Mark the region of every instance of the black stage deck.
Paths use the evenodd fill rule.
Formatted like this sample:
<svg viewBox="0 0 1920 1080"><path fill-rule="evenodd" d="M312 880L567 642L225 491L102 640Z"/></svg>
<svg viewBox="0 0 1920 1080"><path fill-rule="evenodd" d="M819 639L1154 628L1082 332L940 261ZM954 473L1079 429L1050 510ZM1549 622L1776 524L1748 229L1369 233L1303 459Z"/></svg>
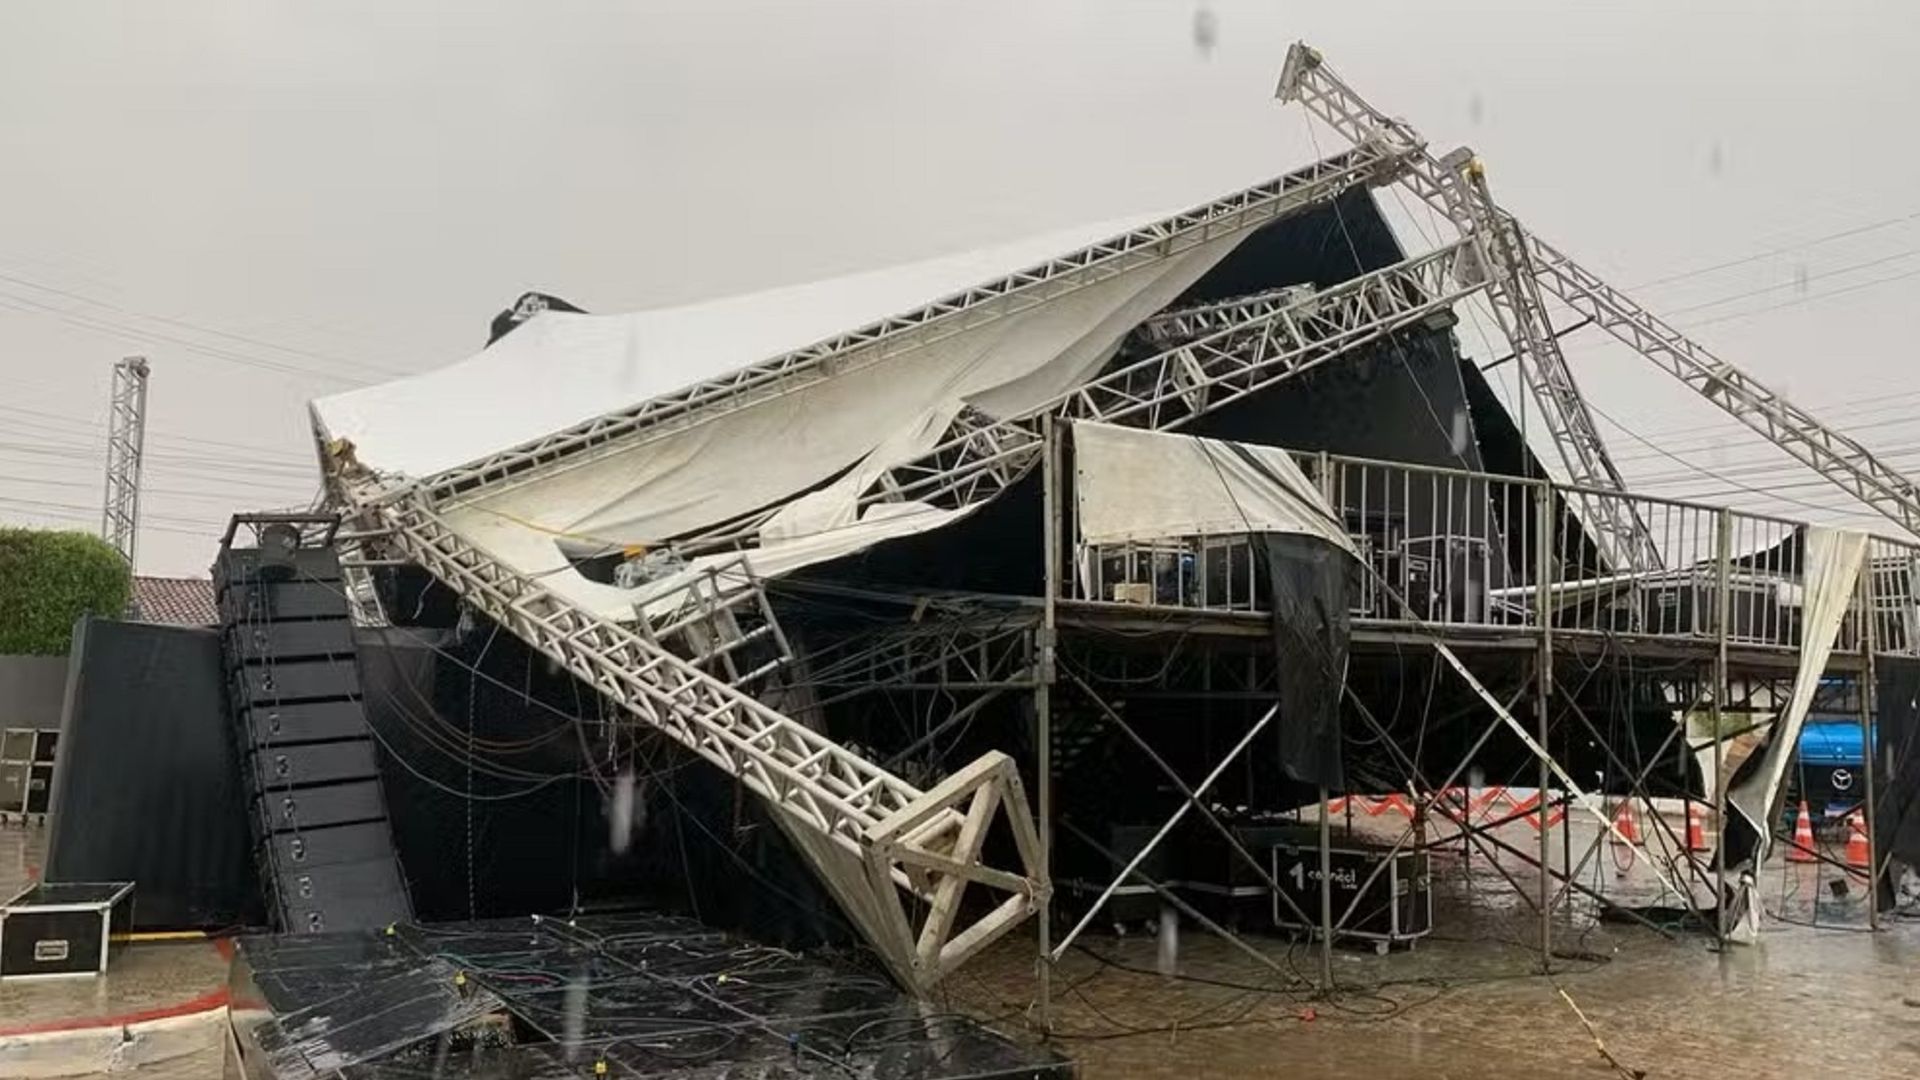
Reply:
<svg viewBox="0 0 1920 1080"><path fill-rule="evenodd" d="M796 1077L926 1078L1071 1077L1071 1065L1043 1050L1021 1046L968 1020L918 1005L879 974L753 944L683 918L654 914L621 914L565 920L524 918L398 928L391 934L365 933L244 938L234 1016L249 1077L385 1080L459 1076L491 1080L553 1080L594 1076L601 1060L612 1077L757 1078Z"/></svg>

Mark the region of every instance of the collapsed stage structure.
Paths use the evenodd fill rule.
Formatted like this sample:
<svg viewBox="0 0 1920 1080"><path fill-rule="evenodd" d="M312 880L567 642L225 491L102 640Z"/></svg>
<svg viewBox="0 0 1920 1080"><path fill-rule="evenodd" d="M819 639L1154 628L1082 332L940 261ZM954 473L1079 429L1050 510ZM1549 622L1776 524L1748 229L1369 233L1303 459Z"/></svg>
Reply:
<svg viewBox="0 0 1920 1080"><path fill-rule="evenodd" d="M1596 795L1710 798L1727 824L1711 865L1690 859L1673 888L1726 936L1751 923L1747 889L1768 852L1796 733L1829 672L1859 679L1865 716L1875 667L1919 651L1915 543L1626 492L1561 349L1560 309L1616 339L1908 532L1920 526L1920 493L1892 467L1662 321L1527 229L1494 201L1470 151L1434 156L1414 128L1367 105L1306 45L1294 46L1278 90L1351 144L1327 159L1181 212L762 294L623 316L581 314L529 299L479 355L445 369L316 401L311 411L330 497L343 520L344 586L363 622L390 618L396 568L412 565L626 714L631 732L661 732L755 794L861 935L902 984L923 991L1037 912L1041 953L1058 957L1051 919L1056 879L1091 882L1075 902L1082 928L1124 880L1225 931L1148 869L1152 846L1193 809L1234 871L1283 894L1249 829L1317 801L1324 873L1329 799L1349 791L1404 791L1419 809L1394 850L1419 848L1474 762L1532 774L1540 802L1614 824ZM1457 307L1489 309L1559 460L1553 477L1451 336ZM1451 232L1411 255L1377 211L1372 191L1407 191ZM1571 865L1552 871L1543 827L1532 895L1545 949L1554 908L1583 886ZM1737 714L1771 735L1745 763L1728 758ZM1324 891L1315 924L1340 929Z"/></svg>

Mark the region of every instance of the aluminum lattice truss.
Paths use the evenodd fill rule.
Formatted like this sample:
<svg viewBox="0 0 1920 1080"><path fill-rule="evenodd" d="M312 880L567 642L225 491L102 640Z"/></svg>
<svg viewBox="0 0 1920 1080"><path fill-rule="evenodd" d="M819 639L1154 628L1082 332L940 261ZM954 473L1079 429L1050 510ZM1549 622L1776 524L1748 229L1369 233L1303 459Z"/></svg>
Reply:
<svg viewBox="0 0 1920 1080"><path fill-rule="evenodd" d="M1462 270L1473 249L1462 241L1317 292L1293 288L1162 316L1146 325L1147 338L1174 336L1176 328L1200 334L1144 359L1118 367L1023 417L993 423L974 410L962 415L932 452L887 474L861 503L912 499L950 507L973 505L997 494L1039 460L1042 417L1105 422L1167 430L1447 311L1455 302L1484 288L1483 276Z"/></svg>
<svg viewBox="0 0 1920 1080"><path fill-rule="evenodd" d="M554 472L643 444L658 436L876 363L1337 197L1350 188L1390 181L1404 152L1381 141L1371 143L1168 219L839 337L586 423L419 483L377 481L358 466L348 443L327 446L332 489L360 520L357 526L418 563L499 624L601 691L642 722L658 727L759 793L862 932L905 984L923 989L1030 914L1051 889L1014 763L1003 754L990 753L924 792L688 663L662 644L569 603L458 536L438 515L448 500L551 476ZM997 814L1007 821L1022 863L1019 873L993 869L979 861L986 830ZM957 929L961 895L970 883L1005 895L987 914ZM917 930L905 901L926 905Z"/></svg>
<svg viewBox="0 0 1920 1080"><path fill-rule="evenodd" d="M925 345L1047 303L1094 284L1332 200L1350 189L1389 182L1403 163L1406 149L1382 140L1368 140L1348 151L1092 246L938 300L923 307L616 412L434 476L425 482L436 503L482 488L492 491L509 480L550 475L555 466L584 462L637 445L653 437L876 364Z"/></svg>
<svg viewBox="0 0 1920 1080"><path fill-rule="evenodd" d="M110 396L108 440L101 535L132 567L136 555L140 492L149 368L145 358L136 356L118 360L113 369Z"/></svg>
<svg viewBox="0 0 1920 1080"><path fill-rule="evenodd" d="M438 516L447 501L543 478L712 418L877 363L1217 239L1329 201L1351 188L1399 180L1461 227L1462 241L1314 294L1292 289L1161 317L1144 331L1160 352L1120 367L1029 416L999 419L968 411L924 459L895 470L862 496L862 504L911 498L948 506L972 506L1003 489L1038 461L1044 415L1169 428L1424 320L1487 288L1534 388L1557 418L1548 421L1577 481L1612 490L1619 486L1545 321L1539 289L1559 297L1910 529L1920 521L1911 483L1711 356L1522 230L1489 200L1475 170L1460 160L1434 161L1411 130L1372 111L1305 52L1288 65L1294 92L1356 143L1354 150L1123 236L735 373L614 413L431 478L423 484L379 484L356 470L349 445L329 447L335 489L395 553L418 562L484 613L606 695L640 721L658 727L762 796L853 920L903 983L924 989L1043 904L1050 886L1018 775L1006 755L990 753L925 792L688 663L657 641L572 605L458 537ZM1023 865L1014 873L981 864L987 828L1003 814ZM1589 518L1623 563L1637 558L1634 522ZM959 926L960 896L972 884L1000 897L986 915ZM753 522L742 520L714 539L750 544Z"/></svg>
<svg viewBox="0 0 1920 1080"><path fill-rule="evenodd" d="M1915 534L1920 536L1920 488L1852 438L1837 432L1660 319L1532 233L1487 198L1470 154L1449 155L1446 165L1433 160L1415 130L1368 104L1328 68L1317 51L1301 42L1290 49L1278 89L1282 100L1295 100L1350 141L1416 147L1398 180L1404 188L1481 240L1497 278L1507 275L1510 285L1494 291L1496 314L1505 309L1509 338L1576 484L1618 491L1618 478L1605 453L1577 391L1544 317L1537 289L1552 295L1842 489ZM1588 523L1618 551L1632 553L1640 543L1621 522L1589 507Z"/></svg>
<svg viewBox="0 0 1920 1080"><path fill-rule="evenodd" d="M989 618L962 618L922 625L913 624L876 634L858 636L808 654L807 682L817 687L844 690L834 700L878 690L972 691L1031 687L1037 668L1037 648L1034 638L1039 619L1033 612L1016 612Z"/></svg>
<svg viewBox="0 0 1920 1080"><path fill-rule="evenodd" d="M1013 761L1003 753L990 753L924 792L712 676L633 630L579 608L465 541L446 525L418 491L394 495L372 486L353 500L384 540L456 591L468 603L634 716L724 770L769 803L775 819L810 857L830 890L903 984L925 990L978 950L1026 918L1048 896L1049 886L1026 797ZM1020 858L1018 873L995 869L979 861L985 835L996 816L1004 816ZM961 896L971 884L1000 896L989 912L963 927L957 924ZM925 908L916 928L911 913Z"/></svg>
<svg viewBox="0 0 1920 1080"><path fill-rule="evenodd" d="M1379 138L1361 131L1388 130L1414 148L1400 182L1473 241L1488 279L1487 299L1531 395L1539 402L1546 425L1573 486L1623 493L1625 487L1559 347L1513 220L1493 203L1477 161L1465 150L1436 161L1414 129L1377 112L1330 72L1313 50L1297 45L1290 50L1280 80L1279 97L1298 101L1345 137ZM1630 503L1623 500L1585 499L1583 508L1595 541L1610 566L1648 571L1660 567L1660 552Z"/></svg>

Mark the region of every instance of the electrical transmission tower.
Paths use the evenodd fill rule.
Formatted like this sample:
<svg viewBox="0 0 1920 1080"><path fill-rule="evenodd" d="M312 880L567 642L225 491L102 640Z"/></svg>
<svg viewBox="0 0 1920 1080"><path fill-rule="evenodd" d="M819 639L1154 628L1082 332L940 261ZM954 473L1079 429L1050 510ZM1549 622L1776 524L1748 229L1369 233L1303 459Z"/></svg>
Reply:
<svg viewBox="0 0 1920 1080"><path fill-rule="evenodd" d="M113 368L109 415L109 436L101 533L103 538L121 554L131 568L135 558L149 368L145 357L124 357Z"/></svg>

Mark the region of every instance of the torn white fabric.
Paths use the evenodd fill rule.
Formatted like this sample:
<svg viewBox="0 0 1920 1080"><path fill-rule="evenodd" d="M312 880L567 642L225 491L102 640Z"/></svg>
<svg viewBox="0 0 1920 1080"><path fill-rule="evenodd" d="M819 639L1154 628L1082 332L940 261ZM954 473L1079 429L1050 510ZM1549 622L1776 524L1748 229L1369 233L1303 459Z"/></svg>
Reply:
<svg viewBox="0 0 1920 1080"><path fill-rule="evenodd" d="M317 399L311 407L323 436L352 440L359 461L379 471L423 478L624 408L833 337L1119 234L1165 215L1156 214L1078 226L1006 244L835 278L616 316L543 311L491 346L453 365L405 378Z"/></svg>
<svg viewBox="0 0 1920 1080"><path fill-rule="evenodd" d="M544 472L537 480L482 494L475 502L488 509L594 543L652 545L786 502L838 478L838 482L787 510L769 527L769 536L791 537L854 523L858 494L883 472L923 454L965 404L995 417L1026 415L1092 375L1132 327L1171 300L1239 241L1236 235L1089 285L1034 307L926 342L867 366L730 409L572 465Z"/></svg>
<svg viewBox="0 0 1920 1080"><path fill-rule="evenodd" d="M572 604L612 621L632 621L642 610L652 618L672 613L686 590L712 569L722 569L725 586L743 586L739 568L725 569L743 558L739 551L691 558L683 570L632 589L590 580L573 568L552 532L471 506L444 514L444 522L463 539L538 582ZM908 536L950 524L970 514L973 509L949 510L912 502L879 504L868 509L861 521L807 536L773 542L743 554L754 577L776 578L815 564L861 551L885 540Z"/></svg>
<svg viewBox="0 0 1920 1080"><path fill-rule="evenodd" d="M1764 864L1772 833L1771 824L1784 796L1784 781L1814 695L1824 673L1848 609L1854 598L1869 539L1866 533L1820 526L1807 526L1802 580L1804 592L1799 656L1792 691L1785 708L1770 732L1769 742L1759 768L1744 781L1729 788L1728 804L1748 821L1761 839L1754 865Z"/></svg>
<svg viewBox="0 0 1920 1080"><path fill-rule="evenodd" d="M1353 553L1353 543L1332 507L1284 449L1085 422L1073 424L1072 435L1077 523L1081 539L1090 545L1186 536L1273 532L1311 535Z"/></svg>

